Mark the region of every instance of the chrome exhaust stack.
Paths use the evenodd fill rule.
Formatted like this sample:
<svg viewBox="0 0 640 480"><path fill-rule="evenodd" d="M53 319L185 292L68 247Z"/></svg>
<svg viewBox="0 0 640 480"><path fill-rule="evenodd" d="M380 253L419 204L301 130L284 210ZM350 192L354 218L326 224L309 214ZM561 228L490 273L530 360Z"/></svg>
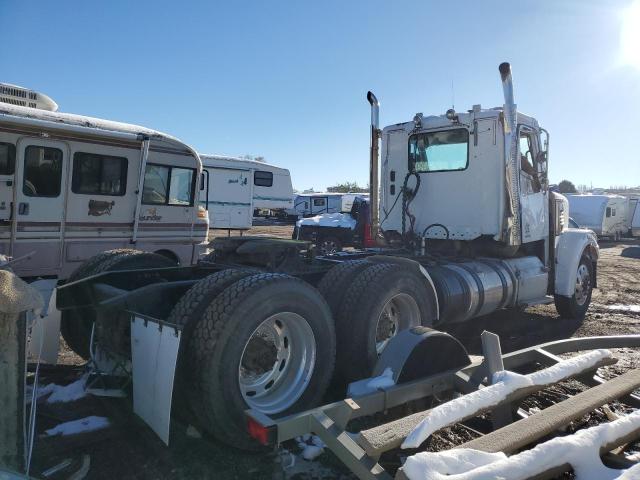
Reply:
<svg viewBox="0 0 640 480"><path fill-rule="evenodd" d="M370 221L371 239L377 242L379 238L379 145L380 133L379 124L379 103L375 95L369 90L367 94L367 99L371 106L370 148L370 180L369 185L370 195Z"/></svg>
<svg viewBox="0 0 640 480"><path fill-rule="evenodd" d="M504 98L503 115L505 164L505 176L509 198L508 205L510 211L503 229L506 234L505 239L509 245L521 245L520 209L519 162L517 148L518 137L517 126L517 107L514 100L513 83L511 68L509 63L505 62L499 65Z"/></svg>

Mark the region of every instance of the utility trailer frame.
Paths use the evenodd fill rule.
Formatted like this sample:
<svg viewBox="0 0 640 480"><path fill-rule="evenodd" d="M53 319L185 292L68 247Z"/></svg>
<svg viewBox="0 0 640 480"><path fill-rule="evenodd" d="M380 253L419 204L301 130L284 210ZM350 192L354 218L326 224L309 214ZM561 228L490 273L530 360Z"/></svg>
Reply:
<svg viewBox="0 0 640 480"><path fill-rule="evenodd" d="M381 454L396 447L396 444L373 449L360 439L356 439L346 431L347 424L352 420L388 410L414 400L426 399L450 391L466 394L477 390L492 375L496 365L495 348L460 370L450 370L406 383L399 384L356 398L349 398L275 420L255 410L246 410L249 433L264 444L278 444L308 433L315 433L351 472L361 479L371 480L378 479L390 480L392 476L378 463ZM528 364L539 364L545 367L552 366L562 360L558 355L565 353L604 348L640 348L640 335L572 338L544 343L499 356L496 363L507 370L522 368ZM635 376L635 382L623 382L623 386L614 385L606 392L607 400L594 403L596 407L621 397L628 406L640 408L640 397L630 393L640 386L640 371L632 371ZM604 386L616 380L607 382L595 374L595 369L576 378L589 387ZM500 407L510 409L512 405L500 403L493 411L498 411ZM498 429L475 441L500 433L502 429ZM407 479L400 469L396 478ZM566 422L557 424L556 429L565 426ZM538 478L550 478L548 474ZM506 428L517 424L511 422ZM611 460L620 462L618 457ZM539 440L540 436L531 440Z"/></svg>

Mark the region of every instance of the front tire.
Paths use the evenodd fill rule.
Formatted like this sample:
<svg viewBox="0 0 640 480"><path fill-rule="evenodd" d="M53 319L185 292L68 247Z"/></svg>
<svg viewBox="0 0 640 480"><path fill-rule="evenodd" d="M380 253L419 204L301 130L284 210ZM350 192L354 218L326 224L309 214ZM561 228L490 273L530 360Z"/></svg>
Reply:
<svg viewBox="0 0 640 480"><path fill-rule="evenodd" d="M590 304L593 289L594 279L594 269L590 258L586 255L582 255L576 273L576 283L573 295L570 297L555 295L555 304L558 314L563 318L575 320L583 320Z"/></svg>

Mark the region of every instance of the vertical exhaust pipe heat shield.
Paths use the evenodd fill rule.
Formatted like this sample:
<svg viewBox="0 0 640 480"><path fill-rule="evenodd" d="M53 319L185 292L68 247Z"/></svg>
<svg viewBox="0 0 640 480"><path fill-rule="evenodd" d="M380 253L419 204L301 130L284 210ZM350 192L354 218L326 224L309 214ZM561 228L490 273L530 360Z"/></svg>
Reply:
<svg viewBox="0 0 640 480"><path fill-rule="evenodd" d="M517 107L514 101L513 84L510 64L506 62L499 65L503 89L504 99L503 116L504 138L506 191L508 196L508 205L510 212L502 230L506 229L506 239L509 245L521 245L520 207L519 163L517 153Z"/></svg>
<svg viewBox="0 0 640 480"><path fill-rule="evenodd" d="M377 244L379 237L379 140L380 136L379 123L379 103L375 95L370 90L367 94L367 99L371 106L370 146L370 213L371 222L370 220L371 237Z"/></svg>

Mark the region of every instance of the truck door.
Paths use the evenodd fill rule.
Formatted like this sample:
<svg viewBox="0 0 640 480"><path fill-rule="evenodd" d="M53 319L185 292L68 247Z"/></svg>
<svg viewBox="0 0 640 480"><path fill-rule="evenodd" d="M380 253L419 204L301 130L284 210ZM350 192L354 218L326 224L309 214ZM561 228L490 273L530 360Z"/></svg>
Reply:
<svg viewBox="0 0 640 480"><path fill-rule="evenodd" d="M520 173L519 177L520 185L521 220L522 238L523 244L539 240L547 236L547 217L545 208L547 195L546 188L541 180L537 163L540 148L538 138L534 130L521 124L518 129L519 133L519 141Z"/></svg>
<svg viewBox="0 0 640 480"><path fill-rule="evenodd" d="M67 174L69 158L69 151L65 143L41 139L22 137L16 145L17 152L15 178L15 202L14 207L15 221L12 228L12 255L17 258L35 252L30 258L16 263L16 270L19 275L57 275L61 262L64 227Z"/></svg>

